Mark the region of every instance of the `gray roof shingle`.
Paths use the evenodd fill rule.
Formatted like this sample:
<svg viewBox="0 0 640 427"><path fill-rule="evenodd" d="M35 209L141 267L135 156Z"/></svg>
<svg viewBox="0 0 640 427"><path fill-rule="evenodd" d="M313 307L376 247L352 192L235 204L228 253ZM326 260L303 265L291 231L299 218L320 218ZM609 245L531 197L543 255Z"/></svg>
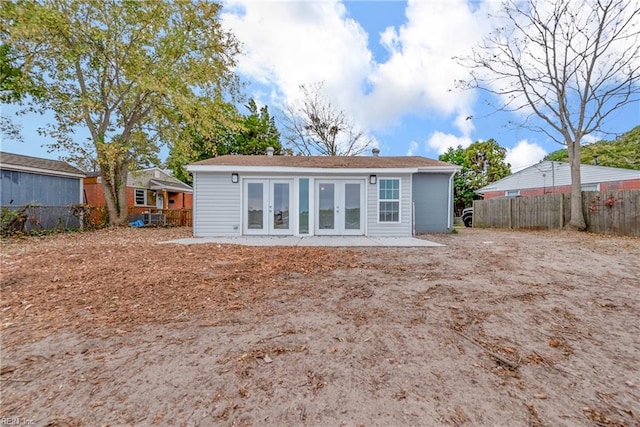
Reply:
<svg viewBox="0 0 640 427"><path fill-rule="evenodd" d="M45 172L59 172L67 174L71 174L84 176L85 174L80 170L63 161L35 157L16 154L4 152L0 152L0 166L1 166L10 170L12 165L18 169L23 168L28 168Z"/></svg>
<svg viewBox="0 0 640 427"><path fill-rule="evenodd" d="M225 155L196 162L190 165L197 166L248 166L281 167L320 168L348 168L363 169L429 167L441 167L454 166L448 163L419 156L339 156L279 156L251 155Z"/></svg>

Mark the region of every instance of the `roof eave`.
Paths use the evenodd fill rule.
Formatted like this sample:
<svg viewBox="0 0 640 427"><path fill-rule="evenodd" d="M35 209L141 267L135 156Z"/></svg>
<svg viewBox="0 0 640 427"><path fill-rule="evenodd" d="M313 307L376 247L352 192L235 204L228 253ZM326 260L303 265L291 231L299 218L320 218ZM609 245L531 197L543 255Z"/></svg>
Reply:
<svg viewBox="0 0 640 427"><path fill-rule="evenodd" d="M189 172L232 172L239 173L243 172L262 173L309 173L318 174L318 173L335 175L336 174L372 174L395 173L439 172L457 172L461 169L459 167L445 166L402 167L386 168L348 168L308 167L258 166L222 165L200 165L193 164L185 166Z"/></svg>
<svg viewBox="0 0 640 427"><path fill-rule="evenodd" d="M421 167L417 168L417 172L442 172L457 173L461 171L461 167L459 166L452 165L448 165L446 166L435 166Z"/></svg>
<svg viewBox="0 0 640 427"><path fill-rule="evenodd" d="M0 166L1 169L18 171L23 172L45 175L54 176L68 177L75 178L84 178L87 176L82 173L76 173L64 171L60 171L51 169L46 169L3 163Z"/></svg>
<svg viewBox="0 0 640 427"><path fill-rule="evenodd" d="M165 190L175 192L192 193L193 191L194 190L185 188L169 186L157 185L150 185L149 188L150 190L159 191Z"/></svg>

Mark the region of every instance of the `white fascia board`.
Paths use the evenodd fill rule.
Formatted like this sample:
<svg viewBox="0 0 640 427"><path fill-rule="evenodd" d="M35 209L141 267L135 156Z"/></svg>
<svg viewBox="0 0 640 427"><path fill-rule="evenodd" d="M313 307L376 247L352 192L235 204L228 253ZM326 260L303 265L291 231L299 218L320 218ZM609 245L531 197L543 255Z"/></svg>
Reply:
<svg viewBox="0 0 640 427"><path fill-rule="evenodd" d="M285 173L308 174L326 174L330 175L353 174L369 175L370 174L401 174L424 173L451 173L458 172L462 169L457 166L438 166L420 167L398 168L330 168L312 167L308 168L296 167L281 167L247 166L219 165L214 166L208 165L187 165L186 169L191 172L225 172L240 173L244 172L263 173Z"/></svg>
<svg viewBox="0 0 640 427"><path fill-rule="evenodd" d="M218 165L214 166L208 165L189 165L185 168L191 172L231 172L240 173L244 172L263 173L284 173L307 174L325 174L330 175L353 174L367 175L372 174L400 174L415 173L419 171L416 167L409 168L323 168L319 167L313 168L291 167L276 167L254 166L244 166ZM451 167L447 169L451 172Z"/></svg>
<svg viewBox="0 0 640 427"><path fill-rule="evenodd" d="M149 188L151 190L161 190L159 191L165 190L173 192L192 193L194 192L191 189L187 189L179 187L168 186L156 185L150 185Z"/></svg>
<svg viewBox="0 0 640 427"><path fill-rule="evenodd" d="M461 171L461 167L457 166L431 166L429 167L423 167L417 168L417 172L422 173L457 173Z"/></svg>
<svg viewBox="0 0 640 427"><path fill-rule="evenodd" d="M42 175L53 176L69 177L76 178L86 178L86 174L82 174L44 169L23 166L19 165L3 164L0 165L0 169L5 170L11 170L30 173Z"/></svg>

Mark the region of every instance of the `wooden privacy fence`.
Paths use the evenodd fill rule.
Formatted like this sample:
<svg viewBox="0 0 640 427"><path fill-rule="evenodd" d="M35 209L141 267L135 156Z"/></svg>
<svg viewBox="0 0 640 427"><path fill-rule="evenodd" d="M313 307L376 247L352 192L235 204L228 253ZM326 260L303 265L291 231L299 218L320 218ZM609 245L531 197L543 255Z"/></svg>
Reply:
<svg viewBox="0 0 640 427"><path fill-rule="evenodd" d="M569 193L556 194L528 197L508 197L474 201L474 207L473 226L483 228L560 229L568 223L571 214L570 197ZM640 236L640 190L623 190L619 191L583 192L583 210L588 231L597 233L636 236Z"/></svg>
<svg viewBox="0 0 640 427"><path fill-rule="evenodd" d="M180 226L192 227L192 209L157 209L137 207L133 208L129 208L129 220L133 221L137 219L145 220L145 215L150 214L149 217L153 217L154 221L153 225ZM158 216L162 216L162 221L158 221Z"/></svg>

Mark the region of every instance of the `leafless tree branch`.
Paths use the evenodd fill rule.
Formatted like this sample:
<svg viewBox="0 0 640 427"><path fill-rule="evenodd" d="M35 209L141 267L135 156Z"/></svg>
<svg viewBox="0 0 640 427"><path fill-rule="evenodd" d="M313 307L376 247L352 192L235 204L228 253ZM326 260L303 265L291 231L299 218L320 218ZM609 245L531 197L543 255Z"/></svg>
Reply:
<svg viewBox="0 0 640 427"><path fill-rule="evenodd" d="M301 85L302 103L298 107L287 103L283 123L285 130L285 139L294 150L303 155L346 156L352 156L361 154L373 144L373 138L369 137L365 131L357 128L347 117L343 110L339 109L324 97L322 89L322 82L310 85Z"/></svg>
<svg viewBox="0 0 640 427"><path fill-rule="evenodd" d="M541 0L507 0L501 21L506 25L492 31L470 57L460 59L461 63L470 69L470 80L461 83L461 87L482 89L499 99L499 110L522 113L529 112L519 125L543 133L567 147L572 168L572 216L569 227L583 229L585 225L581 204L580 145L584 136L601 130L610 116L624 106L640 101L640 4L623 0L591 0L583 2L560 0L552 3Z"/></svg>

